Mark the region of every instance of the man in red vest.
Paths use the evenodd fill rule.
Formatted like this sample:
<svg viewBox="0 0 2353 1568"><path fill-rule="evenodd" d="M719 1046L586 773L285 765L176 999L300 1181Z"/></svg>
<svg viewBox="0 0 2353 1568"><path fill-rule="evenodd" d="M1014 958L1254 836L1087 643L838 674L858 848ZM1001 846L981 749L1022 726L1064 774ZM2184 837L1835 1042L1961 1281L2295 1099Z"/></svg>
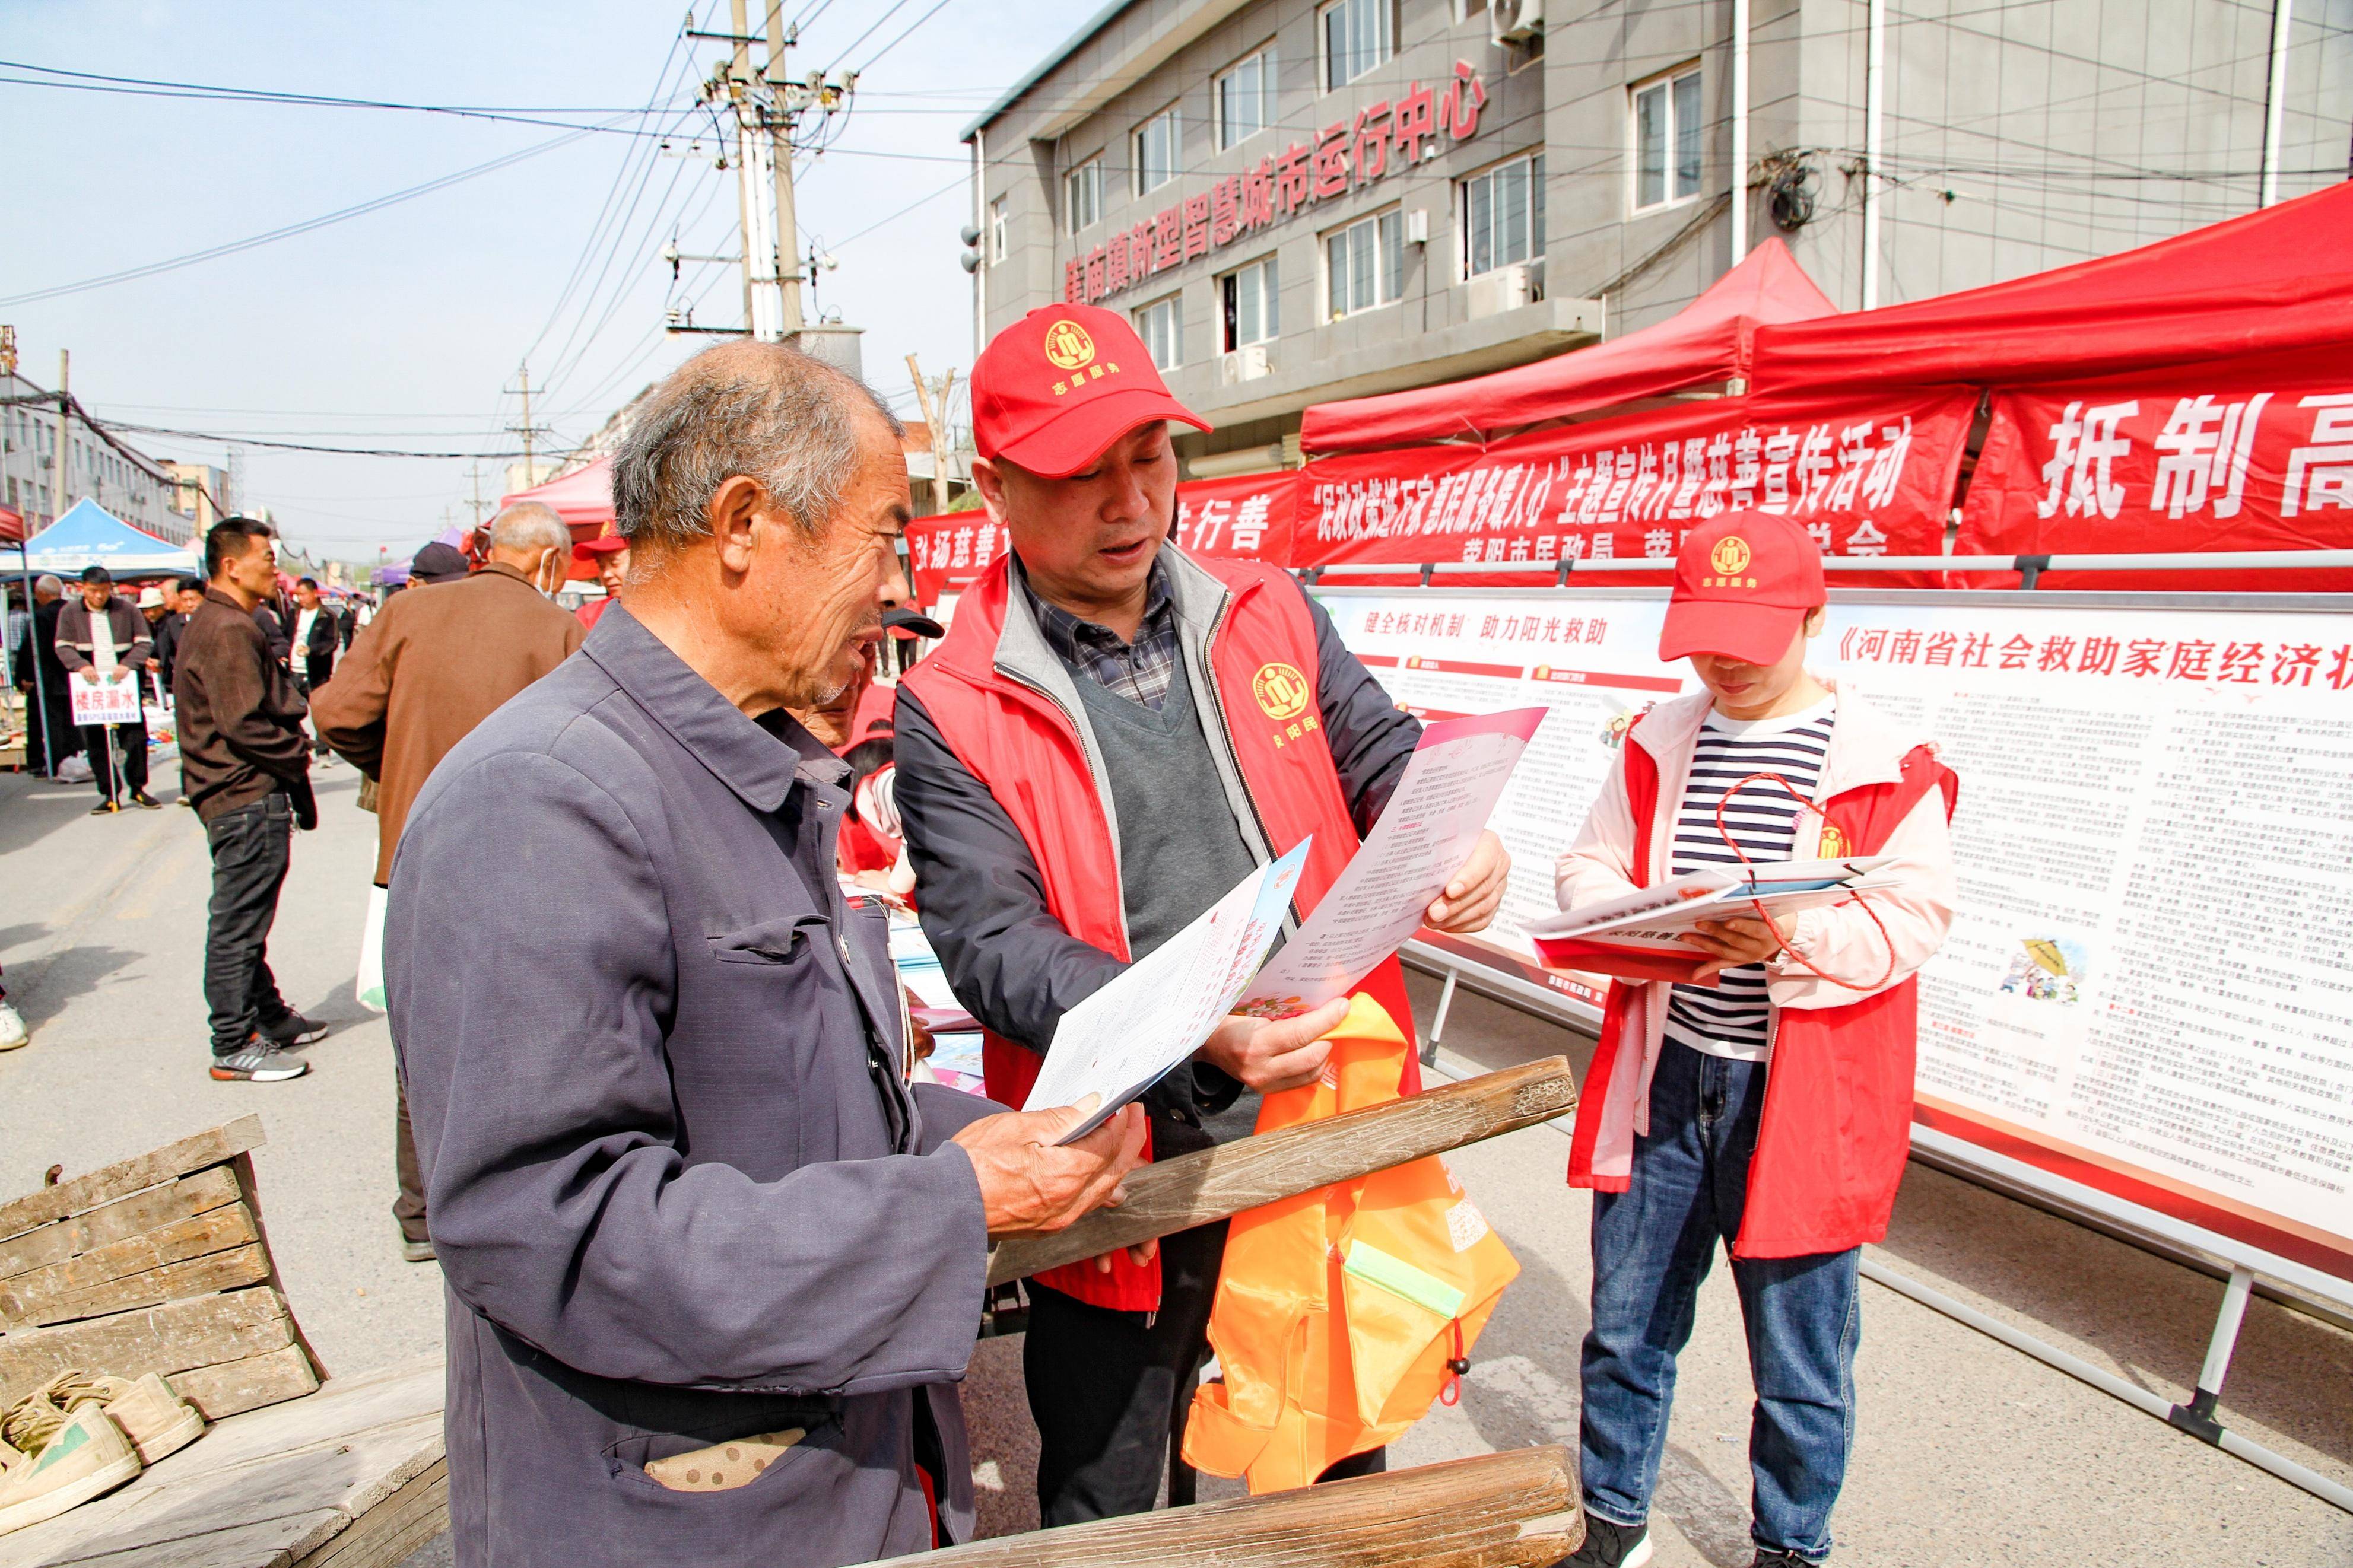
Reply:
<svg viewBox="0 0 2353 1568"><path fill-rule="evenodd" d="M961 1002L985 1026L984 1068L992 1099L1022 1104L1062 1014L1187 925L1250 870L1314 836L1296 908L1311 911L1382 810L1420 734L1345 646L1324 614L1282 569L1250 562L1194 559L1170 543L1177 467L1167 422L1208 427L1169 395L1129 323L1103 309L1062 304L1037 310L994 339L972 372L976 479L992 523L1008 529L1012 548L961 598L946 641L902 680L896 713L897 796L924 928ZM1033 1279L1024 1373L1040 1438L1039 1485L1043 1522L1051 1526L1148 1510L1206 1354L1206 1329L1226 1236L1222 1224L1167 1238L1158 1250L1054 1270ZM1314 1080L1330 1051L1318 1037L1345 1013L1340 1002L1284 1023L1230 1018L1194 1059L1146 1095L1152 1151L1166 1158L1251 1131L1258 1093ZM1502 895L1509 860L1491 833L1427 914L1433 928L1462 933L1485 927ZM1364 986L1409 1029L1401 974L1392 958ZM1380 1468L1377 1449L1331 1473ZM1418 1087L1409 1049L1399 1066L1407 1091Z"/></svg>

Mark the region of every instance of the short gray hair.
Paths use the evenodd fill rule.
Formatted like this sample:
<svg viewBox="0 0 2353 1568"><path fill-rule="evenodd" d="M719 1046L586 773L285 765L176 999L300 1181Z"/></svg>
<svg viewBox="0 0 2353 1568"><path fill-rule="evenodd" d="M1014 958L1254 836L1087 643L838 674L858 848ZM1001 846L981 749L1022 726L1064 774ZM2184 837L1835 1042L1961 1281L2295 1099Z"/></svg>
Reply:
<svg viewBox="0 0 2353 1568"><path fill-rule="evenodd" d="M538 501L520 501L500 511L490 525L490 547L519 553L557 549L569 550L573 542L570 531L555 510Z"/></svg>
<svg viewBox="0 0 2353 1568"><path fill-rule="evenodd" d="M903 425L864 383L830 364L785 344L740 342L713 347L691 358L650 394L615 456L612 484L618 531L633 544L677 545L708 534L708 504L727 479L751 477L808 535L819 534L834 514L860 467L860 413L880 416L895 439L904 435Z"/></svg>
<svg viewBox="0 0 2353 1568"><path fill-rule="evenodd" d="M62 595L64 589L63 580L54 574L43 574L35 579L35 594L46 592Z"/></svg>

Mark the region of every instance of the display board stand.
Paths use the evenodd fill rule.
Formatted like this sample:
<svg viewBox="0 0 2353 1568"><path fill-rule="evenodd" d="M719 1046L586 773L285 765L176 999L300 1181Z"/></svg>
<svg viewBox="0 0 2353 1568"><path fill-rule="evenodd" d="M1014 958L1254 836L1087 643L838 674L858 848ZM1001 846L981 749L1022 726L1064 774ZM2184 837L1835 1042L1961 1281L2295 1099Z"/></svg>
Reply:
<svg viewBox="0 0 2353 1568"><path fill-rule="evenodd" d="M1915 1157L2227 1278L2194 1393L2179 1406L1873 1262L1873 1278L2352 1512L2353 1490L2229 1431L2217 1415L2248 1293L2259 1286L2353 1310L2340 1225L2274 1181L2278 1112L2264 1105L2200 1159L2241 1162L2232 1181L2197 1182L2172 1163L2166 1129L2186 1102L2137 1096L2126 1074L2168 1073L2207 1045L2173 1030L2176 1014L2200 1036L2251 1034L2213 1047L2215 1063L2252 1050L2246 1073L2342 1074L2315 1011L2334 1005L2307 973L2333 910L2293 869L2312 831L2334 831L2326 790L2353 700L2353 598L2347 595L1834 589L1822 664L1933 735L1957 744L1965 807L1977 806L1962 864L1963 914L1977 925L1941 965L1936 1005L1924 991L1922 1104L1912 1132ZM1556 708L1547 728L1577 742L1530 758L1528 796L1498 811L1498 825L1529 871L1487 943L1424 935L1403 956L1441 982L1423 1058L1434 1059L1462 986L1590 1034L1600 1021L1595 997L1548 988L1514 931L1550 901L1550 867L1610 760L1592 741L1679 689L1654 658L1660 589L1449 587L1442 565L1406 587L1314 585L1352 647L1407 709L1441 715L1544 700ZM2158 929L2179 932L2161 964L2145 956ZM2275 890L2258 900L2232 871L2239 864ZM2246 952L2286 973L2258 978L2235 955Z"/></svg>

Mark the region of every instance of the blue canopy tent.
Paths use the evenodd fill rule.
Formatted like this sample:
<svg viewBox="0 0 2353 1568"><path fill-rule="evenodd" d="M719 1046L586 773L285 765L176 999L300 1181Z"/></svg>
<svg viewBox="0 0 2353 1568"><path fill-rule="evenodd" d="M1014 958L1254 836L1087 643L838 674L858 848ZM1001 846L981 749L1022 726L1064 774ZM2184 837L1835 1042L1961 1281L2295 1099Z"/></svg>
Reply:
<svg viewBox="0 0 2353 1568"><path fill-rule="evenodd" d="M52 525L24 543L24 569L31 573L53 573L69 577L93 564L103 566L119 578L127 575L196 574L199 562L194 550L168 542L122 521L85 496Z"/></svg>

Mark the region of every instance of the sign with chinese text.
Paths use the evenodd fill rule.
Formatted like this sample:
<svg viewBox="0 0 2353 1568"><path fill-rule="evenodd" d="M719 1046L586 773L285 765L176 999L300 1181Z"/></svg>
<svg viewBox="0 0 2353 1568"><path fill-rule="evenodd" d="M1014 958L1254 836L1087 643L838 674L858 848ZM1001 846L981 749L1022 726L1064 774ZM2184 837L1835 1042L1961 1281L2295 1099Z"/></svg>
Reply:
<svg viewBox="0 0 2353 1568"><path fill-rule="evenodd" d="M1456 143L1475 134L1487 95L1475 66L1458 59L1451 79L1438 89L1419 81L1393 101L1384 100L1321 128L1312 147L1295 141L1280 154L1269 154L1252 170L1225 177L1208 188L1176 200L1155 216L1065 261L1064 301L1091 304L1299 214L1314 203L1340 197L1436 154L1436 142Z"/></svg>
<svg viewBox="0 0 2353 1568"><path fill-rule="evenodd" d="M1537 432L1489 446L1442 446L1323 458L1304 468L1293 564L1458 563L1544 565L1571 560L1580 575L1612 560L1672 557L1688 529L1726 510L1756 510L1798 518L1827 552L1848 555L1936 555L1976 395L1965 391L1934 389L1860 404L1764 406L1754 400L1721 399Z"/></svg>
<svg viewBox="0 0 2353 1568"><path fill-rule="evenodd" d="M2353 1282L2353 1006L2342 978L2353 963L2353 899L2343 874L2353 843L2353 616L2313 612L1834 603L1810 663L1902 730L1933 741L1961 779L1953 832L1959 892L1947 946L1922 973L1915 1119L1923 1124L2264 1252ZM1345 638L1402 705L1433 716L1543 704L1551 710L1493 818L1514 861L1497 922L1477 938L1421 937L1455 958L1542 985L1573 1006L1601 1002L1604 982L1542 971L1523 929L1553 907L1552 864L1577 831L1631 725L1650 705L1693 688L1687 666L1656 659L1662 600L1585 595L1455 595L1438 589L1326 593L1324 602Z"/></svg>
<svg viewBox="0 0 2353 1568"><path fill-rule="evenodd" d="M139 677L135 671L126 671L120 681L90 680L79 671L68 679L72 721L78 727L136 723L143 718Z"/></svg>
<svg viewBox="0 0 2353 1568"><path fill-rule="evenodd" d="M976 510L915 519L905 527L909 563L917 602L926 606L937 605L943 595L966 588L1010 548L1008 531L992 523L985 510Z"/></svg>
<svg viewBox="0 0 2353 1568"><path fill-rule="evenodd" d="M1996 553L2207 552L2353 548L2353 376L2341 365L2299 356L2141 375L2110 384L1996 392L1987 440L1965 503L1957 552ZM2273 573L2234 574L2233 585L2276 590L2353 587L2353 575ZM2137 584L2177 589L2213 585L2209 574L2145 574Z"/></svg>

